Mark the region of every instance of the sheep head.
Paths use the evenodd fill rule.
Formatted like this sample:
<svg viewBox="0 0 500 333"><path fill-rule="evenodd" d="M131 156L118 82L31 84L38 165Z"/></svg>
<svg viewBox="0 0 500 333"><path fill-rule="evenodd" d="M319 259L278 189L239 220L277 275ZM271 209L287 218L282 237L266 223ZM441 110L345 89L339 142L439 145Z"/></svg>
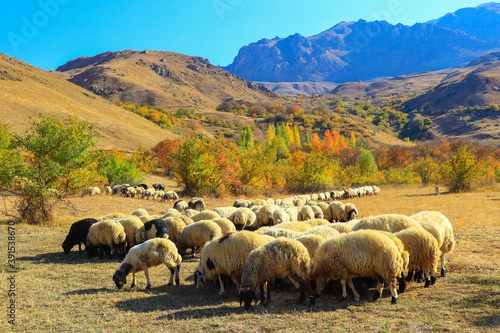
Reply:
<svg viewBox="0 0 500 333"><path fill-rule="evenodd" d="M118 289L121 289L126 283L126 277L124 273L123 275L123 272L116 270L113 276L113 280L115 283Z"/></svg>
<svg viewBox="0 0 500 333"><path fill-rule="evenodd" d="M255 300L255 290L253 290L249 287L243 287L245 288L241 288L239 292L240 306L244 303L245 309L245 310L249 310L251 306L252 300Z"/></svg>

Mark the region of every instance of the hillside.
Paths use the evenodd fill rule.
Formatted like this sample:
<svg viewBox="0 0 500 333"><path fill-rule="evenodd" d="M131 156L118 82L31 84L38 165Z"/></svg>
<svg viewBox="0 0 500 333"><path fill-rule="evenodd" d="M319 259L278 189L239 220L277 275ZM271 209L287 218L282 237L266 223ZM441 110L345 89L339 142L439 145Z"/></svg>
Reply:
<svg viewBox="0 0 500 333"><path fill-rule="evenodd" d="M170 131L160 128L147 120L124 110L82 88L67 81L59 76L35 67L4 54L0 54L0 97L1 121L10 125L12 131L19 133L29 128L31 122L29 117L37 117L41 112L47 115L53 115L59 118L64 119L71 115L95 123L99 140L98 149L109 149L114 148L126 151L135 151L140 144L149 149L161 140L178 138L179 136Z"/></svg>
<svg viewBox="0 0 500 333"><path fill-rule="evenodd" d="M332 82L325 81L320 82L256 82L256 83L265 87L280 95L299 95L303 94L310 95L315 95L324 94L329 92L333 89L339 85Z"/></svg>
<svg viewBox="0 0 500 333"><path fill-rule="evenodd" d="M262 102L271 101L278 98L276 94L256 84L242 79L209 63L206 59L165 51L142 51L126 50L118 52L107 52L91 57L82 57L72 60L58 68L57 71L64 73L69 81L85 88L112 101L121 101L125 103L142 104L172 108L203 107L214 108L225 100L245 100L251 102Z"/></svg>

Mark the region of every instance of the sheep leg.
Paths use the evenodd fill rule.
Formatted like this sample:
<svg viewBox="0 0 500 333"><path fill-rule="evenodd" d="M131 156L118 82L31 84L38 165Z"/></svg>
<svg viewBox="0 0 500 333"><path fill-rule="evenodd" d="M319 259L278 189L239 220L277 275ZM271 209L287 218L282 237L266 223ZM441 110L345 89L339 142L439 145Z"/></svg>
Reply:
<svg viewBox="0 0 500 333"><path fill-rule="evenodd" d="M376 291L372 298L372 301L375 301L382 296L383 287L383 283L379 277L376 277L377 283Z"/></svg>
<svg viewBox="0 0 500 333"><path fill-rule="evenodd" d="M261 296L260 294L260 303L264 305L265 303L265 297L264 288L264 284L261 284L259 288Z"/></svg>
<svg viewBox="0 0 500 333"><path fill-rule="evenodd" d="M398 297L396 289L396 278L394 278L389 282L389 286L391 293L392 298L391 300L391 304L396 304L397 302Z"/></svg>
<svg viewBox="0 0 500 333"><path fill-rule="evenodd" d="M341 278L342 294L341 301L347 301L346 283L346 278Z"/></svg>
<svg viewBox="0 0 500 333"><path fill-rule="evenodd" d="M305 280L300 282L301 289L300 290L300 297L298 303L301 304L305 301L305 291L307 290L310 300L309 306L314 306L315 304L315 300L313 291L311 286L309 280Z"/></svg>
<svg viewBox="0 0 500 333"><path fill-rule="evenodd" d="M290 277L287 278L291 281L291 283L294 285L295 289L299 289L301 286L300 287L300 283L297 282L294 278Z"/></svg>
<svg viewBox="0 0 500 333"><path fill-rule="evenodd" d="M403 277L399 278L399 291L400 293L404 293L406 291L407 287L407 282L405 281L407 281L405 276L401 276Z"/></svg>
<svg viewBox="0 0 500 333"><path fill-rule="evenodd" d="M445 255L443 252L440 257L441 265L441 277L445 277L446 276L445 261Z"/></svg>
<svg viewBox="0 0 500 333"><path fill-rule="evenodd" d="M147 283L146 290L149 291L150 291L151 287L151 285L149 275L147 267L144 271L145 277L146 275Z"/></svg>
<svg viewBox="0 0 500 333"><path fill-rule="evenodd" d="M360 300L360 296L358 292L356 290L354 286L351 278L349 276L347 279L347 283L352 291L354 295L354 301L358 302ZM344 287L345 289L345 286Z"/></svg>
<svg viewBox="0 0 500 333"><path fill-rule="evenodd" d="M174 268L170 268L169 271L170 269L170 277L168 285L173 285L174 276L175 272Z"/></svg>
<svg viewBox="0 0 500 333"><path fill-rule="evenodd" d="M136 279L135 272L133 274L133 278L132 283L130 287L132 288L135 287L136 283Z"/></svg>
<svg viewBox="0 0 500 333"><path fill-rule="evenodd" d="M222 279L220 274L218 277L219 278L220 290L219 295L223 295L225 293L224 284L223 280Z"/></svg>
<svg viewBox="0 0 500 333"><path fill-rule="evenodd" d="M237 290L240 290L241 289L241 285L238 278L236 276L232 275L231 277L235 284L236 284L237 288Z"/></svg>
<svg viewBox="0 0 500 333"><path fill-rule="evenodd" d="M269 283L269 280L267 283L267 294L266 303L265 301L264 306L267 306L271 301L271 291L273 287L273 283Z"/></svg>
<svg viewBox="0 0 500 333"><path fill-rule="evenodd" d="M81 253L81 243L78 244L79 248L79 256Z"/></svg>
<svg viewBox="0 0 500 333"><path fill-rule="evenodd" d="M175 273L175 284L178 286L180 283L179 275L180 273L180 267L181 265L180 264L176 266Z"/></svg>

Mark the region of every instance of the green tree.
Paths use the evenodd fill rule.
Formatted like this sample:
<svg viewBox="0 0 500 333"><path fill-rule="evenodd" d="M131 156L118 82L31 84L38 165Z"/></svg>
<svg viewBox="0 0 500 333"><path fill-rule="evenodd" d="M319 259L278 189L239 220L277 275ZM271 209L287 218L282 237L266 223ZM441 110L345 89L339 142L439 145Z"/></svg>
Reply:
<svg viewBox="0 0 500 333"><path fill-rule="evenodd" d="M427 186L430 182L432 177L439 167L430 156L426 156L425 158L419 158L413 163L412 168L413 166L413 171L419 175L421 179L424 186Z"/></svg>
<svg viewBox="0 0 500 333"><path fill-rule="evenodd" d="M472 190L474 182L484 178L486 173L485 162L478 159L475 154L473 149L469 149L468 146L463 146L458 148L454 155L443 163L440 168L439 173L445 184L449 187L449 191L454 193L459 192L463 192Z"/></svg>
<svg viewBox="0 0 500 333"><path fill-rule="evenodd" d="M127 184L138 183L143 178L143 174L137 165L129 159L120 157L106 151L104 152L100 152L95 155L98 162L98 166L99 174L106 178L109 184Z"/></svg>
<svg viewBox="0 0 500 333"><path fill-rule="evenodd" d="M23 158L20 151L15 146L13 142L11 134L9 132L9 125L0 124L0 189L9 190L9 185L13 182L15 178L19 173L22 167L23 163Z"/></svg>
<svg viewBox="0 0 500 333"><path fill-rule="evenodd" d="M375 176L378 171L377 165L375 161L373 154L369 151L364 150L361 154L358 164L358 169L360 174L367 177L371 177Z"/></svg>
<svg viewBox="0 0 500 333"><path fill-rule="evenodd" d="M268 128L266 134L266 145L269 145L272 141L276 134L275 127L273 123L270 123L268 126Z"/></svg>
<svg viewBox="0 0 500 333"><path fill-rule="evenodd" d="M5 150L5 130L3 130L3 154L13 154L18 164L13 168L2 163L0 167L2 175L10 173L8 177L1 176L5 181L3 185L8 187L19 195L16 207L20 219L30 224L45 224L53 221L52 213L53 207L68 195L80 190L101 180L96 169L97 164L89 150L95 147L96 143L94 136L94 125L84 121L80 121L73 117L63 122L54 117L47 117L40 113L39 121L33 121L31 127L22 135L14 135L9 147L16 147L25 154L24 160L20 161L17 154L13 151Z"/></svg>

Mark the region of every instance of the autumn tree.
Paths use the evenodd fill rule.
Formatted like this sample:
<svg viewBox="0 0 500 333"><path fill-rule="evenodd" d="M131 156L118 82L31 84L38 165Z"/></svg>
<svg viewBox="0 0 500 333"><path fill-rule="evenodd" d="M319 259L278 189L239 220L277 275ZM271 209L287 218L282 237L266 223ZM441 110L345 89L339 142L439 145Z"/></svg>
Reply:
<svg viewBox="0 0 500 333"><path fill-rule="evenodd" d="M439 167L430 156L423 158L418 158L412 165L413 171L419 175L421 179L424 186L427 186L430 182L433 176L437 171Z"/></svg>
<svg viewBox="0 0 500 333"><path fill-rule="evenodd" d="M168 140L168 139L159 142L152 150L152 155L155 160L160 167L164 170L166 176L173 176L173 172L175 167L174 162L172 155L178 148L182 141L178 139L174 140Z"/></svg>
<svg viewBox="0 0 500 333"><path fill-rule="evenodd" d="M467 146L459 147L452 157L443 163L440 168L439 173L443 181L449 188L450 192L463 192L471 190L475 181L482 179L485 175L485 162L477 158L473 149L471 149Z"/></svg>

